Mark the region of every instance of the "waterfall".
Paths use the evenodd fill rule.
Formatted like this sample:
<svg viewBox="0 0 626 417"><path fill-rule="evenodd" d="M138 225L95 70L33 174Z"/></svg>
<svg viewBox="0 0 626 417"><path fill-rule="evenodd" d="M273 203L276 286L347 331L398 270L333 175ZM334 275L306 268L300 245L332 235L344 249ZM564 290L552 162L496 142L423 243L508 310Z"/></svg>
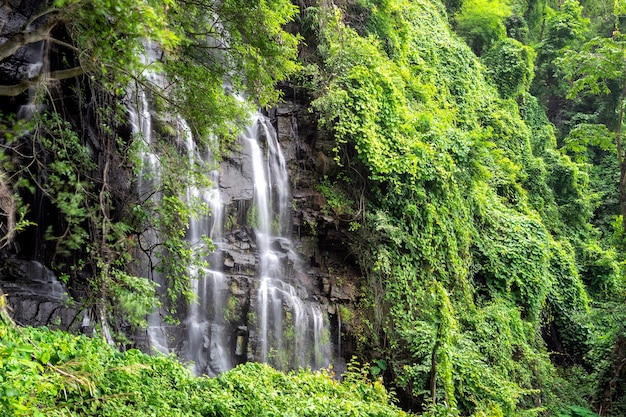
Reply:
<svg viewBox="0 0 626 417"><path fill-rule="evenodd" d="M250 125L239 138L248 157L242 159L242 171L250 172L249 187L237 184L243 195L223 196L220 186L221 174L211 150L198 145L186 121L176 115L158 115L150 108L150 93L137 86L130 94L129 116L133 133L142 139L141 167L137 180L137 191L144 202L151 205L161 204L162 166L155 148L154 126L162 116L177 130L176 145L191 167L200 167L210 179L208 187L196 185L193 172L179 181L188 204L194 206L203 205L208 213L190 217L185 237L197 261L187 268L194 297L186 307L177 306L179 326L166 321L166 307L158 309L148 317L147 337L150 349L179 355L182 360L193 362L194 373L214 376L230 369L241 361L256 360L267 362L280 369L291 369L308 366L318 368L328 365L332 359L328 316L300 281L305 275L300 261L289 238L291 233L291 196L287 165L274 128L266 117L256 113L251 119ZM166 306L167 280L154 266L163 258L157 253L147 254L141 273L152 278L160 285L159 296ZM247 213L246 229L238 229L237 236L225 234L226 209L237 203L236 213L229 212L230 219ZM165 84L164 78L150 70L153 51L147 50L145 76L149 83L158 87ZM148 230L141 235L142 247L157 247L161 237L157 230ZM216 248L208 254L205 249L206 238L210 239ZM222 269L227 264L231 270L226 272ZM243 236L248 240L243 242L236 240Z"/></svg>
<svg viewBox="0 0 626 417"><path fill-rule="evenodd" d="M145 204L149 202L159 204L160 200L161 165L157 154L153 150L153 140L152 117L145 89L137 85L130 91L130 102L128 107L129 119L133 134L141 140L142 144L140 148L141 165L139 169L137 180L137 191L140 198ZM163 353L169 353L167 331L163 321L165 313L160 307L147 317L148 327L148 342L151 348ZM142 276L153 276L159 285L163 284L163 280L154 268L157 258L155 254L146 254L147 258L140 266ZM158 242L159 238L155 230L146 230L141 237L143 247L148 248L152 247ZM152 71L147 70L148 80L156 82L156 76ZM151 55L146 55L143 60L148 68Z"/></svg>
<svg viewBox="0 0 626 417"><path fill-rule="evenodd" d="M216 248L206 258L209 267L200 267L190 266L191 284L195 299L191 301L186 321L188 347L184 357L193 361L196 374L207 374L213 376L233 368L230 350L230 327L225 319L224 313L229 295L229 286L221 267L223 263L220 248L223 232L223 205L219 189L219 170L211 168L216 162L210 150L201 155L197 152L195 143L187 124L183 122L186 147L191 164L199 162L207 170L210 181L209 187L203 189L187 186L187 200L189 204L205 204L209 211L207 216L191 216L189 223L189 229L186 237L200 257L205 257L201 252L204 248L203 237L209 237Z"/></svg>
<svg viewBox="0 0 626 417"><path fill-rule="evenodd" d="M251 222L255 232L259 260L257 305L258 323L258 338L257 355L259 359L281 369L290 369L308 366L317 368L328 365L331 360L328 321L317 303L309 298L307 292L298 282L295 275L301 272L301 265L289 239L291 204L289 180L285 160L275 130L266 117L259 114L254 116L252 125L248 127L242 139L251 156L254 176L254 201ZM261 148L262 140L265 146Z"/></svg>

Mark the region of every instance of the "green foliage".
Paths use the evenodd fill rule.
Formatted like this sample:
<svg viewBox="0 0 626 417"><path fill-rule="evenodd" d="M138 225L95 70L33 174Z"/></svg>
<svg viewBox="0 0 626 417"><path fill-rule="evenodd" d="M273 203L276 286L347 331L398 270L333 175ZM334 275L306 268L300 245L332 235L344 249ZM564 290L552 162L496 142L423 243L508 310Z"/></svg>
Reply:
<svg viewBox="0 0 626 417"><path fill-rule="evenodd" d="M542 43L549 51L557 51L567 47L575 47L577 43L584 39L588 26L589 20L583 17L582 11L582 7L577 0L565 0L558 10L548 9L546 23L545 36Z"/></svg>
<svg viewBox="0 0 626 417"><path fill-rule="evenodd" d="M483 218L477 220L480 230L476 245L475 261L480 279L476 284L485 286L488 294L492 296L498 295L506 297L512 297L515 302L523 308L523 313L534 321L538 319L543 304L552 282L546 278L549 258L549 240L547 232L538 221L505 209L486 211Z"/></svg>
<svg viewBox="0 0 626 417"><path fill-rule="evenodd" d="M537 59L534 84L532 92L538 97L542 98L548 103L556 96L563 96L567 89L562 76L560 65L556 64L556 60L561 57L568 50L576 50L583 43L588 29L589 21L582 16L582 8L577 0L568 0L563 3L558 11L548 8L545 20L545 27L542 31L543 37L537 48ZM547 111L553 111L549 107Z"/></svg>
<svg viewBox="0 0 626 417"><path fill-rule="evenodd" d="M586 244L593 242L595 232L591 223L596 196L589 192L588 166L574 162L556 150L555 128L549 123L539 102L527 93L532 76L533 50L506 36L504 21L512 13L504 3L478 14L466 2L456 16L457 25L480 44L485 70L468 48L451 34L439 9L429 1L396 1L360 4L365 23L361 28L336 8L326 7L318 12L319 82L323 83L313 103L322 126L336 141L336 158L343 170L332 187L355 183L354 169L365 177L368 202L363 223L351 243L363 273L361 309L368 315L360 319L359 348L364 357L385 358L388 374L416 408L430 415L553 415L558 409L578 402L564 387L569 383L558 376L540 336L542 326L557 323L562 352L580 360L588 345L591 325L584 317L590 306L584 274L596 266L611 265L612 254L599 249L597 258L585 258ZM520 15L527 9L515 6Z"/></svg>
<svg viewBox="0 0 626 417"><path fill-rule="evenodd" d="M507 36L512 39L516 40L523 44L528 44L529 36L529 28L527 23L524 17L513 14L505 20L505 24L507 31Z"/></svg>
<svg viewBox="0 0 626 417"><path fill-rule="evenodd" d="M4 150L7 154L16 150L28 139L32 151L22 154L31 157L31 162L23 165L14 163L13 159L3 158L3 170L19 180L17 184L25 199L32 200L35 193L45 196L48 203L38 209L48 211L51 221L37 226L45 229L44 236L52 249L50 253L52 266L56 271L77 279L78 274L86 272L93 275L88 287L87 307L91 303L118 308L119 316L132 325L145 325L145 317L157 304L154 285L149 279L133 276L126 269L131 257L132 242L127 238L130 231L129 225L115 218L109 179L106 173L102 176L102 171L86 139L79 137L71 123L62 119L58 113L48 112L34 115L30 122L31 134L18 139ZM103 147L107 146L110 136L105 133L101 138ZM90 259L90 263L76 259L79 252Z"/></svg>
<svg viewBox="0 0 626 417"><path fill-rule="evenodd" d="M555 279L546 300L546 313L549 314L546 325L553 329L558 329L558 336L566 354L579 360L588 349L590 330L588 315L590 311L590 301L585 287L574 261L574 250L568 242L559 242L551 241L551 256L549 269Z"/></svg>
<svg viewBox="0 0 626 417"><path fill-rule="evenodd" d="M595 38L585 43L580 50L568 50L559 62L565 73L566 78L573 83L567 94L568 98L572 98L583 92L591 94L609 94L610 90L608 82L612 80L622 80L626 63L626 55L624 50L625 38L617 31L611 38Z"/></svg>
<svg viewBox="0 0 626 417"><path fill-rule="evenodd" d="M599 303L591 311L591 317L595 326L594 331L594 337L590 338L589 349L586 353L586 358L589 362L594 364L592 373L594 404L596 409L606 410L606 415L616 417L623 414L626 409L623 394L623 368L620 364L624 359L624 351L623 347L626 343L624 321L624 302L623 297L616 302Z"/></svg>
<svg viewBox="0 0 626 417"><path fill-rule="evenodd" d="M79 53L75 55L65 53L63 58L66 63L76 62L82 68L93 75L93 80L108 90L118 94L123 93L135 70L141 67L141 51L146 40L153 41L165 50L172 51L179 46L182 40L171 30L168 19L175 2L168 0L164 2L154 1L121 0L115 2L100 0L64 0L55 2L57 14L53 17L61 22L69 34L73 45Z"/></svg>
<svg viewBox="0 0 626 417"><path fill-rule="evenodd" d="M547 149L556 149L555 127L549 122L544 109L535 96L526 93L519 97L518 102L520 115L531 132L531 144L534 155L542 156Z"/></svg>
<svg viewBox="0 0 626 417"><path fill-rule="evenodd" d="M507 38L497 43L482 56L483 61L487 67L487 72L492 79L502 98L515 98L519 95L527 91L533 78L534 52L531 47L525 46L512 38Z"/></svg>
<svg viewBox="0 0 626 417"><path fill-rule="evenodd" d="M36 131L36 136L33 140L40 148L39 163L46 166L45 180L40 182L34 169L30 176L30 180L44 185L43 192L49 196L53 204L57 206L65 223L60 230L54 230L51 225L46 231L46 238L54 242L56 248L55 252L60 255L65 255L86 245L89 236L84 220L96 209L90 207L87 201L91 192L92 196L95 190L88 176L96 167L87 148L72 129L70 124L61 119L56 113L41 115L42 119L36 122L42 128ZM54 160L50 161L52 155L54 155Z"/></svg>
<svg viewBox="0 0 626 417"><path fill-rule="evenodd" d="M100 340L74 336L45 329L17 328L7 322L6 312L1 312L0 333L3 343L0 347L0 414L19 416L146 416L256 416L295 415L345 417L364 416L398 417L407 415L392 404L392 398L379 380L372 381L358 369L350 369L341 382L333 378L331 372L306 370L284 374L263 364L251 363L240 366L216 379L194 377L173 358L161 356L147 356L135 350L119 353Z"/></svg>
<svg viewBox="0 0 626 417"><path fill-rule="evenodd" d="M586 408L578 406L570 406L568 409L560 411L557 415L557 417L597 417L598 414Z"/></svg>
<svg viewBox="0 0 626 417"><path fill-rule="evenodd" d="M591 151L593 146L605 151L616 152L615 145L614 133L610 132L606 126L602 124L596 124L580 123L573 128L564 139L562 149L574 157L577 162L588 162L593 155Z"/></svg>
<svg viewBox="0 0 626 417"><path fill-rule="evenodd" d="M320 181L316 188L324 197L326 201L326 205L331 209L331 213L326 213L341 217L351 219L356 219L354 208L355 204L337 184L334 184L326 177Z"/></svg>
<svg viewBox="0 0 626 417"><path fill-rule="evenodd" d="M283 30L283 26L293 19L296 9L288 0L257 1L250 3L235 0L220 2L204 0L197 2L180 1L175 4L168 22L181 41L180 47L173 56L165 58L164 68L174 84L165 94L167 100L175 100L178 111L191 126L197 140L208 141L213 134L234 138L232 134L245 120L246 108L234 93L247 96L262 107L275 103L280 95L275 85L299 68L295 60L299 37ZM224 88L225 81L229 88Z"/></svg>
<svg viewBox="0 0 626 417"><path fill-rule="evenodd" d="M510 17L512 13L507 3L499 0L464 0L460 10L455 17L456 23L456 31L467 43L478 56L489 49L499 41L504 39L507 35L505 24L505 20Z"/></svg>

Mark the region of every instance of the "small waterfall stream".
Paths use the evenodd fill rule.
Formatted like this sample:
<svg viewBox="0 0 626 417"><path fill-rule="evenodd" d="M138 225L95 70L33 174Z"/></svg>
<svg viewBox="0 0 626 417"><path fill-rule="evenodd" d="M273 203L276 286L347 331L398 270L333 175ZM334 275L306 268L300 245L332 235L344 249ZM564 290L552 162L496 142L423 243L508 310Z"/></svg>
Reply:
<svg viewBox="0 0 626 417"><path fill-rule="evenodd" d="M160 162L157 154L153 152L153 140L152 117L146 91L136 85L130 92L129 119L132 129L132 133L142 141L142 145L140 149L141 163L137 180L137 191L141 200L144 204L149 203L159 204L161 196L160 194L161 170ZM163 353L169 353L166 333L162 318L165 313L158 307L147 319L148 325L148 337L151 348ZM148 259L141 264L142 275L149 276L158 274L154 268L157 261L155 255L150 255ZM147 230L142 234L143 247L151 247L158 242L158 237L155 231ZM149 60L149 55L144 58ZM155 75L149 74L154 79Z"/></svg>
<svg viewBox="0 0 626 417"><path fill-rule="evenodd" d="M196 299L191 301L186 321L188 346L185 358L194 361L196 374L206 374L214 376L233 367L230 351L230 327L225 318L224 312L229 295L229 286L221 267L223 263L220 246L223 238L224 207L219 190L219 170L210 167L216 163L212 154L208 149L202 156L197 150L191 133L188 128L185 133L187 151L192 164L196 159L209 171L210 185L204 189L198 189L192 186L187 187L188 203L199 202L208 206L208 215L190 218L187 239L199 253L204 249L203 237L209 237L216 248L206 258L209 267L190 267L191 284Z"/></svg>

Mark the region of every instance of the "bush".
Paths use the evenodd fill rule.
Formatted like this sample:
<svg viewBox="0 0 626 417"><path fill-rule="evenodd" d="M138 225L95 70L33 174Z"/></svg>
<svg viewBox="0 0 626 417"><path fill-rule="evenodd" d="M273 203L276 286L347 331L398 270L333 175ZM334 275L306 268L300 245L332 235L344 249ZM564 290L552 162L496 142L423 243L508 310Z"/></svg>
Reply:
<svg viewBox="0 0 626 417"><path fill-rule="evenodd" d="M524 45L515 39L507 38L498 42L483 55L482 59L487 68L487 73L491 78L494 84L497 88L502 98L515 98L528 90L533 77L534 58L535 54L532 48Z"/></svg>
<svg viewBox="0 0 626 417"><path fill-rule="evenodd" d="M241 365L216 379L195 377L172 357L146 355L136 350L119 353L101 340L46 329L18 328L0 310L0 338L3 342L0 346L0 416L98 416L102 417L185 416L299 416L357 417L362 416L399 417L407 415L391 403L392 399L379 380L364 378L362 372L350 371L342 382L338 381L330 370L318 372L303 370L286 374L278 371L265 364L251 363Z"/></svg>

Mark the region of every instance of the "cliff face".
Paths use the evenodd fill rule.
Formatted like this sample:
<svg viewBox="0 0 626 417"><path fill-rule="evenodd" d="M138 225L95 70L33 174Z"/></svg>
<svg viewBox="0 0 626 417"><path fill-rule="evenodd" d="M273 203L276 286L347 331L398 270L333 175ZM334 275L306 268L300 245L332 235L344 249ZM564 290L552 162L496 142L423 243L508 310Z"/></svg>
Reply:
<svg viewBox="0 0 626 417"><path fill-rule="evenodd" d="M293 317L297 332L297 321L323 321L323 336L308 335L307 325L303 325L300 344L323 343L313 338L322 338L327 350L318 353L317 366L338 362L352 354L347 324L342 322L339 312L344 307L352 308L358 291L357 272L347 245L347 224L329 212L324 197L319 190L319 180L335 169L332 154L333 143L320 137L313 117L306 104L291 99L271 110L265 119L274 129L284 157L288 183L280 185L288 198L288 212L282 226L283 230L272 237L267 254L259 249L258 204L255 200L256 175L251 150L240 143L224 156L217 173L206 172L219 184L220 218L205 221L222 230L218 236L213 236L216 249L208 260L212 271L199 277L198 283L206 294L195 295L203 300L179 306L174 325L163 319L162 310L153 315L147 331L137 331L129 326L121 328L132 345L148 351L154 348L175 352L184 358L198 362L198 372L214 373L248 360L273 360L278 368L310 364L309 359L275 358L262 348L265 339L296 337L283 335L290 329L274 330L281 335L264 336L262 329L262 296L260 270L267 255L278 258L280 274L294 289L280 289L281 294L271 309L280 310L280 322L290 323ZM3 249L0 270L0 286L5 292L15 320L22 325L47 326L91 334L96 323L96 310L87 302L85 289L92 279L84 270L64 279L68 285L62 284L51 270L55 256L51 251L51 243L44 238L46 228L57 227L49 196L40 194L31 198L34 224ZM24 74L43 62L42 45L33 45L3 66L4 82L10 84L32 76ZM123 179L113 190L123 190L116 196L119 201L125 194L129 201L117 204L123 206L138 200L136 182L126 165L119 163L111 165L108 178ZM96 166L104 158L120 159L117 155L102 156L105 150L99 140L93 118L80 116L82 130L87 132ZM2 112L24 117L30 99L26 93L8 103ZM84 116L96 110L72 101L77 98L59 96L67 87L65 82L54 92L67 108L79 108ZM130 142L132 120L119 124L117 133ZM157 121L165 118L150 109L151 134L158 135ZM269 152L267 132L261 132L258 139L262 153ZM168 281L155 275L161 286L159 293L165 303ZM270 318L265 327L278 327L277 318ZM144 265L143 274L154 278L154 271ZM197 336L193 336L197 321L204 327ZM304 351L312 347L297 346L283 349ZM272 202L270 210L278 210L276 202ZM291 343L274 341L281 347ZM27 134L23 146L30 146Z"/></svg>
<svg viewBox="0 0 626 417"><path fill-rule="evenodd" d="M164 340L159 349L176 352L180 357L195 361L198 373L216 374L233 365L250 360L267 361L279 368L310 365L314 367L340 363L352 353L350 329L340 318L340 309L353 309L357 295L359 272L352 262L347 243L347 225L328 212L323 195L319 192L319 182L330 168L332 143L323 141L318 135L315 123L306 105L293 101L286 101L252 123L250 130L261 129L258 139L261 151L269 155L263 164L271 165L271 137L275 134L281 149L289 184L277 184L279 174L267 168L271 196L284 191L288 197L286 218L281 221L278 198L269 204L273 217L268 248L264 249L259 200L259 175L254 166L254 153L245 142L248 138L242 137L232 152L224 156L216 176L219 207L214 206L212 218L221 220L220 225L208 227L216 249L209 258L210 270L200 274L198 300L190 305L183 306L179 315L180 325L170 325L161 320L153 321L147 332L138 339L145 350L155 347L154 338ZM271 290L263 290L268 274L271 282L277 280L284 281ZM313 334L316 320L322 320L319 336ZM267 268L268 259L276 259L276 266Z"/></svg>
<svg viewBox="0 0 626 417"><path fill-rule="evenodd" d="M5 238L0 245L0 287L7 297L9 310L18 324L77 330L81 325L80 309L72 298L66 294L67 290L50 269L41 263L36 254L43 252L42 243L36 241L34 233L27 236L17 236L10 231L15 225L18 214L13 196L16 192L1 167L0 174L2 187L0 194L0 232ZM41 41L21 47L9 57L0 62L0 85L15 85L39 75L44 63L44 52L45 42ZM22 30L43 5L41 0L12 2L0 8L0 20L2 24L0 43L5 43L14 34ZM0 116L2 116L2 145L6 146L9 140L5 116L11 115L18 118L27 118L35 109L31 102L30 92L27 91L14 97L3 97L0 104ZM13 162L18 164L24 162L15 156ZM43 209L47 203L39 200L39 204ZM39 207L35 206L35 211L40 212Z"/></svg>

